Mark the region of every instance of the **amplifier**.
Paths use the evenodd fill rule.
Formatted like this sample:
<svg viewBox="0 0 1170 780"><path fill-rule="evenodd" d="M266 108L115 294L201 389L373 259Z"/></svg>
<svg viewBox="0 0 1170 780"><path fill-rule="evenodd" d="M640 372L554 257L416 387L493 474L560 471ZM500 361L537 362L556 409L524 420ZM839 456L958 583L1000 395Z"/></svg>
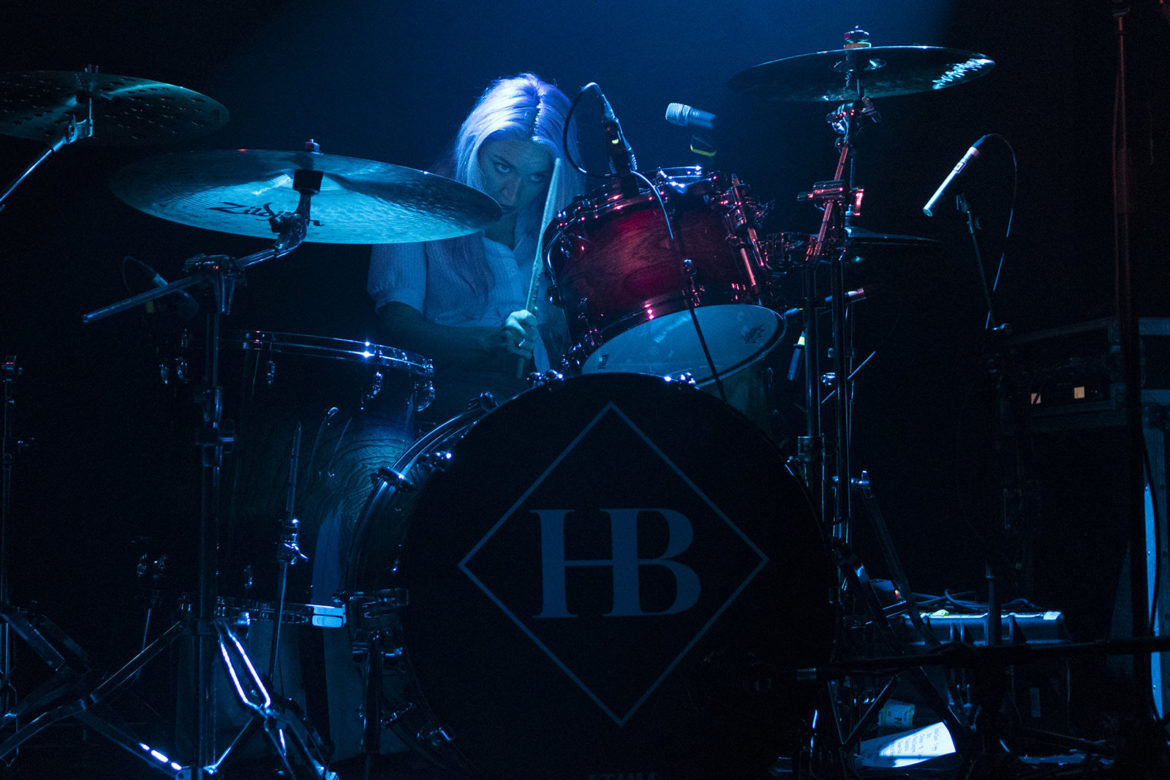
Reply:
<svg viewBox="0 0 1170 780"><path fill-rule="evenodd" d="M1012 370L1022 402L1026 400L1029 422L1033 430L1048 431L1124 426L1124 370L1117 322L1112 318L1104 318L1047 330L1015 335L1008 339ZM1170 318L1141 318L1139 324L1140 389L1143 404L1170 405ZM1005 419L1004 424L1010 427L1011 420Z"/></svg>
<svg viewBox="0 0 1170 780"><path fill-rule="evenodd" d="M1058 430L1124 425L1123 399L1124 381L1120 347L1115 320L1107 318L1047 330L1013 336L1008 341L1011 362L1007 369L1013 372L1021 404L1026 401L1029 423L1034 430Z"/></svg>

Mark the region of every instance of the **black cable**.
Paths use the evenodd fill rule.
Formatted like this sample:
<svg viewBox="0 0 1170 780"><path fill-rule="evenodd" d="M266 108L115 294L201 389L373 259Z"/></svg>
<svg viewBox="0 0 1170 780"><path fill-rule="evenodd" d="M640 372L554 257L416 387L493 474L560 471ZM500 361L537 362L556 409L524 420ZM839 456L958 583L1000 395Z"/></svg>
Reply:
<svg viewBox="0 0 1170 780"><path fill-rule="evenodd" d="M582 97L590 90L595 91L601 96L600 86L595 82L590 82L582 87L572 101L562 129L562 145L565 151L565 160L584 176L592 178L606 178L611 174L597 174L589 171L573 159L568 137L571 120Z"/></svg>
<svg viewBox="0 0 1170 780"><path fill-rule="evenodd" d="M1005 261L1007 244L1010 237L1016 204L1018 185L1018 160L1014 149L1006 137L998 133L990 133L984 135L976 144L987 138L994 138L1002 142L1007 148L1011 157L1012 165L1012 192L1007 223L1004 235L1004 244L1001 248L1001 253L993 279L990 291L993 297L997 291ZM991 314L989 310L987 323L984 328L988 327Z"/></svg>

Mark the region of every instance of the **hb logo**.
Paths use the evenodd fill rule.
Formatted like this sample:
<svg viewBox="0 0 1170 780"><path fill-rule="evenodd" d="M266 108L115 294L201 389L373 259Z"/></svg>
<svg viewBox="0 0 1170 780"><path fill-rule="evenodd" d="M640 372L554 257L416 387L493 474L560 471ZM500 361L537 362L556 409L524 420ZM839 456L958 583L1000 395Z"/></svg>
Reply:
<svg viewBox="0 0 1170 780"><path fill-rule="evenodd" d="M689 519L679 511L662 508L623 508L601 510L609 518L611 534L611 559L566 559L565 520L571 509L531 510L538 516L541 536L542 610L535 618L562 618L575 617L568 609L567 600L566 571L570 567L609 567L612 572L613 597L611 610L605 617L629 617L676 614L688 610L697 603L701 590L699 577L695 571L675 559L689 548L693 539L693 528ZM672 575L675 588L673 603L666 609L655 612L642 611L639 572L642 567L661 567ZM661 516L666 522L667 542L665 551L658 557L640 558L637 547L639 517L650 513Z"/></svg>

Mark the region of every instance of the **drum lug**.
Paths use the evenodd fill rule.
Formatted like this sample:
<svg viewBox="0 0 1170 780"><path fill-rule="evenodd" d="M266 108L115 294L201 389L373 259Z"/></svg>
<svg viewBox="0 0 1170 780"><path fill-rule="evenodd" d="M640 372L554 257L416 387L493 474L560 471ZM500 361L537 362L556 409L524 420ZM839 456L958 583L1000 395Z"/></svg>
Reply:
<svg viewBox="0 0 1170 780"><path fill-rule="evenodd" d="M419 463L432 471L445 471L453 460L453 452L446 450L442 450L423 454L419 459Z"/></svg>
<svg viewBox="0 0 1170 780"><path fill-rule="evenodd" d="M684 273L688 280L688 289L684 290L683 293L690 306L695 309L700 306L702 302L702 297L705 292L704 286L696 280L697 271L693 260L689 258L684 258L682 262Z"/></svg>
<svg viewBox="0 0 1170 780"><path fill-rule="evenodd" d="M408 702L405 706L395 710L383 717L380 724L383 729L389 728L399 720L417 710L417 705L412 702Z"/></svg>
<svg viewBox="0 0 1170 780"><path fill-rule="evenodd" d="M469 402L468 407L468 411L491 411L499 406L499 402L491 392L484 392L479 394L476 398Z"/></svg>
<svg viewBox="0 0 1170 780"><path fill-rule="evenodd" d="M419 731L416 736L417 741L433 748L439 748L453 743L453 738L447 733L443 727L437 727L428 731Z"/></svg>
<svg viewBox="0 0 1170 780"><path fill-rule="evenodd" d="M416 383L414 393L413 409L415 413L421 412L427 409L433 401L435 396L435 391L433 382L429 372L424 382Z"/></svg>
<svg viewBox="0 0 1170 780"><path fill-rule="evenodd" d="M581 367L585 362L591 352L599 346L601 342L596 329L590 329L582 335L581 342L571 347L562 362L566 370L572 371Z"/></svg>
<svg viewBox="0 0 1170 780"><path fill-rule="evenodd" d="M367 408L367 404L375 399L381 394L384 383L384 377L381 371L375 371L372 376L369 389L362 394L361 403L359 408L361 412L365 412Z"/></svg>
<svg viewBox="0 0 1170 780"><path fill-rule="evenodd" d="M543 387L563 383L565 378L563 373L551 369L543 372L534 372L529 374L526 379L530 388Z"/></svg>
<svg viewBox="0 0 1170 780"><path fill-rule="evenodd" d="M379 467L375 473L371 475L371 481L376 485L380 482L395 490L400 490L404 492L413 492L418 487L403 474L389 467Z"/></svg>

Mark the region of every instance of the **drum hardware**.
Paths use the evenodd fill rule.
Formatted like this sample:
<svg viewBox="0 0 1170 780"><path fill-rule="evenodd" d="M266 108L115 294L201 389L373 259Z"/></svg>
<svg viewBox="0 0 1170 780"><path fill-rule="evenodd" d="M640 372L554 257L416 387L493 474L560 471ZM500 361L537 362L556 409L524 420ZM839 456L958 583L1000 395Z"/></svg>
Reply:
<svg viewBox="0 0 1170 780"><path fill-rule="evenodd" d="M272 248L238 259L225 256L198 256L187 261L188 276L84 315L82 321L88 324L164 296L201 284L211 288L215 304L204 313L206 322L205 389L199 397L203 426L196 443L201 452L202 474L198 566L198 586L194 614L175 623L163 636L194 635L195 657L193 763L185 769L194 780L215 772L231 751L233 744L222 756L214 757L214 696L212 673L215 657L212 642L218 644L220 657L243 705L258 718L275 718L270 709L271 699L262 686L251 691L266 703L260 704L247 696L239 681L245 679L233 664L245 652L234 635L214 617L217 605L218 533L221 523L221 474L225 454L232 440L223 433L223 391L219 383L220 320L230 313L236 284L242 277L245 269L256 263L281 257L295 250L305 239L311 219L311 201L321 184L320 171L296 170L291 180L300 200L294 213L276 213L268 222L273 232L279 232ZM288 741L296 743L300 735L290 728L287 740L270 738L279 760L287 766L290 756ZM259 682L250 660L246 661L249 679ZM139 666L153 658L141 655L130 663ZM265 730L270 733L267 719Z"/></svg>
<svg viewBox="0 0 1170 780"><path fill-rule="evenodd" d="M253 665L244 646L228 626L219 621L214 624L221 655L238 701L253 714L251 720L215 762L206 769L209 775L216 774L235 748L258 728L262 729L286 776L294 778L316 778L324 780L338 780L338 775L327 770L323 744L316 731L291 700L279 700L268 691L264 681Z"/></svg>
<svg viewBox="0 0 1170 780"><path fill-rule="evenodd" d="M194 633L196 660L194 760L191 767L183 768L196 778L219 767L225 761L232 748L219 757L211 755L214 748L212 705L213 636L241 703L264 722L278 759L287 766L293 754L288 748L290 741L300 752L299 757L308 761L314 776L325 777L313 759L299 729L271 709L272 701L234 634L216 618L217 600L216 589L217 533L220 523L220 476L225 452L232 439L224 435L222 423L222 388L218 385L219 371L220 319L230 313L235 287L246 268L258 262L281 257L296 249L307 236L312 198L322 184L321 171L296 170L290 179L299 199L295 213L275 213L268 222L272 230L279 233L272 248L238 259L222 256L192 258L185 266L191 275L83 316L83 322L89 323L201 283L212 289L215 306L206 312L206 337L205 375L208 386L200 398L204 428L199 438L203 466L199 560L199 585L194 615L175 624L165 635L168 644L179 635ZM156 655L144 651L127 666L140 667ZM269 724L276 717L281 738L274 738ZM246 691L241 680L249 680Z"/></svg>
<svg viewBox="0 0 1170 780"><path fill-rule="evenodd" d="M823 400L816 370L806 370L807 422L801 466L811 486L819 492L823 517L831 519L834 535L848 541L850 490L833 490L833 475L850 475L848 387L848 347L845 330L846 287L844 277L845 260L852 254L854 239L872 238L872 243L882 244L881 234L866 234L852 224L859 215L865 191L853 184L855 141L864 123L881 119L872 99L937 90L965 83L988 73L995 63L986 56L958 50L924 46L871 46L869 33L856 27L845 34L844 49L778 59L740 72L731 78L728 86L735 92L772 101L842 102L826 119L836 135L839 154L834 176L798 196L799 201L811 202L823 211L820 229L805 242L802 289L804 354L811 360L819 360L821 345L815 305L823 298L817 291L815 267L823 262L829 266L832 334L832 393L837 400L834 406L835 462L831 471L827 469L820 411ZM793 242L782 233L781 245L787 260ZM911 244L925 243L908 237ZM892 239L883 243L904 243Z"/></svg>
<svg viewBox="0 0 1170 780"><path fill-rule="evenodd" d="M145 164L116 178L114 192L136 208L179 223L186 219L176 201L198 199L196 191L222 187L234 201L241 190L230 190L251 174L271 178L244 186L241 191L266 189L270 198L261 206L214 200L191 208L230 216L193 221L197 226L259 236L256 220L266 225L265 236L277 235L272 248L244 257L198 256L185 263L186 277L169 284L156 279L157 287L83 316L84 324L202 285L211 288L216 306L206 313L205 387L199 399L204 427L197 440L202 462L200 539L198 553L199 582L194 614L174 624L119 671L81 699L45 713L2 743L4 757L50 722L75 716L160 771L195 779L216 771L229 755L214 756L213 685L211 673L217 651L242 700L257 719L263 720L278 758L290 772L289 760L304 760L314 777L329 777L298 724L284 717L262 685L237 639L218 616L215 578L223 460L233 440L222 420L223 398L219 380L220 321L230 312L236 285L249 265L287 255L309 237L310 226L322 224L320 209L310 214L311 199L325 191L326 217L331 206L341 212L361 211L377 229L355 236L350 228L327 225L314 240L355 243L428 240L469 233L499 218L499 205L477 191L433 175L394 166L321 155L313 143L300 153L243 152L194 159L180 156L163 163ZM181 636L192 637L196 652L192 760L186 768L90 711L89 705L133 683L141 668ZM155 189L167 190L163 168L181 163L206 169L196 185L172 200L154 203ZM73 671L55 660L61 654L34 633L25 634L39 645L61 676ZM73 117L68 118L69 142L81 136ZM103 86L104 80L95 77L88 83ZM13 129L0 124L0 133Z"/></svg>
<svg viewBox="0 0 1170 780"><path fill-rule="evenodd" d="M234 626L247 627L258 622L272 623L279 621L282 625L297 626L307 626L330 629L345 627L347 619L345 607L334 604L308 604L285 602L280 612L272 602L221 596L216 599L215 618ZM188 600L181 600L178 606L180 611L191 612L192 606Z"/></svg>
<svg viewBox="0 0 1170 780"><path fill-rule="evenodd" d="M381 482L391 486L395 490L402 490L409 491L415 489L415 485L403 474L394 470L389 467L379 467L377 471L371 475L371 481L375 484ZM436 457L435 461L440 460Z"/></svg>
<svg viewBox="0 0 1170 780"><path fill-rule="evenodd" d="M832 177L797 195L799 201L811 203L822 210L820 228L805 241L781 233L775 257L769 252L769 270L779 271L778 263L793 259L803 241L801 316L802 332L797 351L805 363L806 429L794 459L811 491L817 496L838 569L840 596L847 599L843 613L856 621L867 621L877 629L876 638L890 651L901 652L899 638L890 625L888 611L878 599L864 565L852 549L853 495L858 491L867 504L882 555L893 572L903 601L894 608L905 614L930 647L939 641L925 629L864 471L860 480L851 479L852 346L848 337L846 313L851 293L845 283L845 263L853 256L854 240L863 237L852 221L860 215L865 192L853 182L856 139L865 123L880 121L872 98L942 88L967 81L987 72L994 63L984 56L927 47L871 47L867 33L856 27L846 35L845 49L777 60L742 72L730 79L731 90L771 100L846 101L825 118L837 137L838 160ZM832 721L814 742L820 760L848 772L848 755L893 692L892 678L876 694L858 703L860 714L850 731L842 731L843 714L838 698L847 690L833 680L824 692L824 708ZM968 726L917 664L911 661L895 667L931 706L957 743L968 744ZM827 302L831 323L830 368L822 373L819 311ZM817 268L828 265L829 297L818 290ZM824 405L832 403L831 429L822 418ZM796 377L796 354L787 376Z"/></svg>
<svg viewBox="0 0 1170 780"><path fill-rule="evenodd" d="M172 221L252 236L257 229L252 223L267 218L269 229L280 232L273 249L240 259L224 257L194 259L186 265L191 276L86 316L88 323L174 291L191 287L208 277L216 296L216 311L208 313L206 373L214 386L218 377L220 339L219 318L229 313L235 284L249 265L290 253L304 240L327 240L340 243L361 243L432 239L467 233L498 218L498 206L486 196L437 176L378 163L321 155L314 143L303 153L250 152L215 155L197 160L182 156L152 161L122 172L114 181L115 192L132 205ZM200 562L200 598L194 625L216 624L216 615L207 615L208 587L214 589L215 542L212 538L219 521L209 518L219 505L219 475L226 446L233 442L222 434L222 390L217 385L203 395L205 433L201 438L205 473ZM209 691L211 658L204 629L200 634L196 691L197 765L200 769L227 759L210 756L211 737ZM303 336L290 343L285 334L254 334L249 335L242 348L348 358L334 340L326 345ZM223 185L232 204L242 199L237 193L266 188L272 200L242 220L239 209L221 204L210 194L210 213L224 215L188 220L183 208L200 209L189 202L204 197L204 191ZM205 168L193 184L172 199L156 198L155 188L167 190L165 168L171 164ZM329 209L364 213L377 228L354 236L350 222L338 226ZM407 362L397 351L366 344L354 348L362 358L395 365ZM296 212L288 213L270 205L292 196L283 190L290 187L298 196ZM377 375L361 396L366 406L382 395ZM429 365L425 391L412 395L412 405L424 407L430 400ZM274 641L280 625L286 621L279 605L274 614ZM226 664L235 656L223 651L231 637L220 637L221 656ZM239 181L252 175L269 177L244 187ZM317 626L323 618L316 604L311 618ZM434 213L419 215L424 200ZM227 671L235 678L247 676L233 668ZM250 707L255 717L261 717L262 708ZM291 752L277 756L285 762Z"/></svg>
<svg viewBox="0 0 1170 780"><path fill-rule="evenodd" d="M280 533L277 543L276 558L278 566L277 606L273 624L273 633L270 650L268 673L270 679L276 679L276 667L281 636L282 621L288 580L288 568L298 563L308 561L308 557L301 552L298 542L300 522L296 516L296 489L302 430L301 424L297 422L290 450L290 462L286 496L285 510L280 519Z"/></svg>
<svg viewBox="0 0 1170 780"><path fill-rule="evenodd" d="M16 381L23 371L16 355L5 355L0 364L0 384L4 388L0 400L2 407L0 414L0 608L9 609L9 588L8 571L14 466L19 452L30 445L31 441L17 438L15 425ZM6 620L0 626L0 710L7 714L16 705L17 693L12 681L11 640L9 626Z"/></svg>
<svg viewBox="0 0 1170 780"><path fill-rule="evenodd" d="M940 691L921 664L914 663L907 651L913 644L906 635L916 636L928 652L936 652L942 643L924 623L866 471L860 478L851 480L848 490L862 498L883 562L891 574L893 600L879 592L878 583L870 577L867 566L846 539L833 538L831 549L843 583L841 594L846 603L842 612L857 637L846 631L839 652L851 660L840 662L840 673L823 678L827 685L823 705L833 723L814 744L820 761L839 764L838 768L846 777L863 736L877 724L877 719L900 681L908 685L944 725L960 754L971 745L971 727L966 713L957 708L950 695ZM852 666L852 658L873 653L875 648L904 660L877 671L864 665ZM909 630L898 630L908 623Z"/></svg>

